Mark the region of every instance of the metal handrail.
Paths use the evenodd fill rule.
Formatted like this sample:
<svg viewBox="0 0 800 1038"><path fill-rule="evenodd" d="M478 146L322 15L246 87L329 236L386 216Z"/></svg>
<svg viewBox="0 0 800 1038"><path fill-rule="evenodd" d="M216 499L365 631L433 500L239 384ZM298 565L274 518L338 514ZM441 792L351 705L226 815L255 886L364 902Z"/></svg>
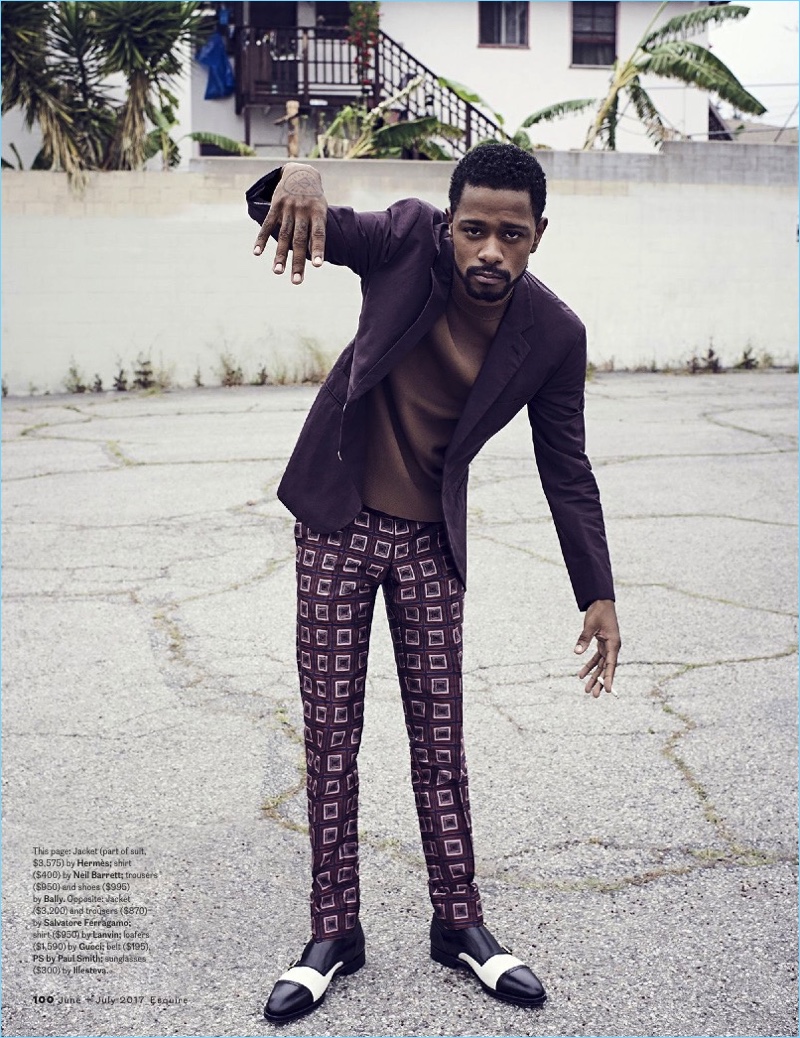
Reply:
<svg viewBox="0 0 800 1038"><path fill-rule="evenodd" d="M249 141L249 108L295 98L307 107L313 97L323 97L330 102L360 100L372 106L396 94L415 78L422 76L419 86L401 100L407 118L434 116L442 123L455 126L460 132L446 141L458 158L481 139L505 137L502 129L489 117L440 82L436 74L381 29L364 74L359 75L356 47L350 42L347 27L315 27L261 28L240 26L236 35L237 75L236 112L244 110Z"/></svg>

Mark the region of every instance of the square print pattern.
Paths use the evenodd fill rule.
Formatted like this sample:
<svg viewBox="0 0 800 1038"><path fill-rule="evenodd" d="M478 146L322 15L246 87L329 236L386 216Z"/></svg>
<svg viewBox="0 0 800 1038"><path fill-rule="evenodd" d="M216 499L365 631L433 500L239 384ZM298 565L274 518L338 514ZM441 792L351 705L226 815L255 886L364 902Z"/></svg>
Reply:
<svg viewBox="0 0 800 1038"><path fill-rule="evenodd" d="M312 849L311 933L318 940L340 936L355 926L359 911L357 755L361 739L370 630L378 588L382 588L390 627L410 747L412 783L428 875L429 892L437 917L450 928L477 925L482 921L480 897L475 882L467 776L462 723L462 623L464 590L451 558L443 524L399 519L366 509L343 529L323 536L300 522L296 523L298 608L297 658L304 715L309 823Z"/></svg>

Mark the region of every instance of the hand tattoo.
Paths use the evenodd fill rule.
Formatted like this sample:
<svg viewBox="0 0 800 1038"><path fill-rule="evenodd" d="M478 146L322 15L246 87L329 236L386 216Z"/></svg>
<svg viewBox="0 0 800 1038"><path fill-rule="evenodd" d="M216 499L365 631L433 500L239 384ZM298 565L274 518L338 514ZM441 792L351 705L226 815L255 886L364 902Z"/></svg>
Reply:
<svg viewBox="0 0 800 1038"><path fill-rule="evenodd" d="M322 197L323 191L320 179L317 174L304 170L297 170L290 173L282 183L285 193L293 196Z"/></svg>

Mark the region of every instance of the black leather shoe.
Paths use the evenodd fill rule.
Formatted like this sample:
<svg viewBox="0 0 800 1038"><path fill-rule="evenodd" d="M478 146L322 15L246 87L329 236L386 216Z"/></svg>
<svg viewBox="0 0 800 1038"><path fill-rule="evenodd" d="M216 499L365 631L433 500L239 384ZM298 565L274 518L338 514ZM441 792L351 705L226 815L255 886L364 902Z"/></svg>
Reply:
<svg viewBox="0 0 800 1038"><path fill-rule="evenodd" d="M543 1005L547 996L541 983L532 971L522 961L511 955L509 949L501 946L488 929L482 925L457 930L445 928L434 915L431 925L431 957L440 964L453 968L470 968L484 989L495 998L520 1006L535 1007Z"/></svg>
<svg viewBox="0 0 800 1038"><path fill-rule="evenodd" d="M277 980L264 1009L265 1018L274 1023L282 1023L296 1018L318 1007L323 1001L329 985L335 976L353 974L365 964L365 937L361 926L358 922L355 928L342 937L321 941L310 940L295 964Z"/></svg>

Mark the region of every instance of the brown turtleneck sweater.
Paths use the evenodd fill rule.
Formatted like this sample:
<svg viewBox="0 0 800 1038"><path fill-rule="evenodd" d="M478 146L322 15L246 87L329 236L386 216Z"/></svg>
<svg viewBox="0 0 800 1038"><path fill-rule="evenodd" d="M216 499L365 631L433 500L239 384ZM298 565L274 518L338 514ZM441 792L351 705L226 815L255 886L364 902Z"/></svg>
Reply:
<svg viewBox="0 0 800 1038"><path fill-rule="evenodd" d="M423 521L442 521L441 491L444 456L467 399L509 303L508 299L494 305L471 300L456 274L446 310L432 328L367 396L369 426L362 498L367 506L397 517Z"/></svg>

